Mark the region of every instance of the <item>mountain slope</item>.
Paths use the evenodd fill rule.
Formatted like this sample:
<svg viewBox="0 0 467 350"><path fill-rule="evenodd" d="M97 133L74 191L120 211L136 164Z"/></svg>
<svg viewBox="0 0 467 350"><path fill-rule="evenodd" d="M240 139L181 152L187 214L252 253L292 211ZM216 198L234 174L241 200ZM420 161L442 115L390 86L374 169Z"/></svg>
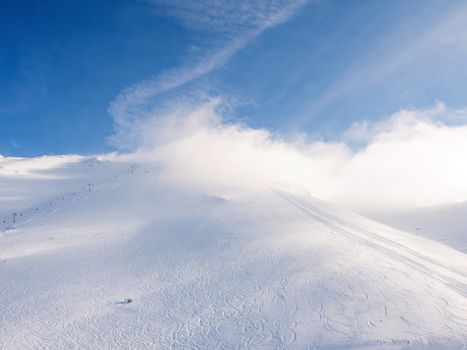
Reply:
<svg viewBox="0 0 467 350"><path fill-rule="evenodd" d="M391 226L396 227L408 232L442 242L465 253L467 250L467 217L465 214L467 211L467 201L462 202L429 207L381 213L368 213L374 218Z"/></svg>
<svg viewBox="0 0 467 350"><path fill-rule="evenodd" d="M467 258L465 254L438 243L401 232L284 187L277 187L232 193L198 193L168 185L158 174L158 169L110 162L101 164L91 181L84 175L69 185L69 189L43 203L43 207L33 205L18 212L13 224L10 211L4 210L5 222L0 233L0 349L44 348L135 349L200 349L419 348L462 348L467 342Z"/></svg>

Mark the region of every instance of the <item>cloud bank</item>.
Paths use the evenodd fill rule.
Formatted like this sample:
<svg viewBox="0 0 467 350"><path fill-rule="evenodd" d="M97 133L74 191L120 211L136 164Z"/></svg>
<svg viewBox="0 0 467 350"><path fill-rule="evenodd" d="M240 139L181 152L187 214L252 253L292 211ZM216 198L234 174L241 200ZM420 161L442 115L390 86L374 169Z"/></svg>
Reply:
<svg viewBox="0 0 467 350"><path fill-rule="evenodd" d="M165 115L156 115L140 125L139 136L141 144L137 153L141 159L159 164L164 180L170 183L213 194L238 193L238 189L251 189L281 185L292 186L309 191L311 195L360 211L389 210L437 205L441 203L462 201L467 199L467 164L465 160L467 153L467 127L465 111L450 110L440 103L428 110L402 110L375 124L364 123L356 124L342 135L341 141L327 142L320 140L306 141L302 138L286 140L264 129L254 129L242 124L226 122L223 116L223 98L215 97L198 104L180 103L164 110ZM360 143L358 149L350 145L356 140Z"/></svg>

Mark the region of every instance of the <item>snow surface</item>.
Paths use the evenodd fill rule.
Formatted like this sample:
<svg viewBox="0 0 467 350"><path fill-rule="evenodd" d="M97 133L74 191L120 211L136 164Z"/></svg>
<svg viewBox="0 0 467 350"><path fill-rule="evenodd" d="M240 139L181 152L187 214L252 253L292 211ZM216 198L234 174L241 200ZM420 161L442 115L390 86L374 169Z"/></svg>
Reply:
<svg viewBox="0 0 467 350"><path fill-rule="evenodd" d="M204 193L168 185L156 167L131 163L127 158L109 157L47 157L40 160L1 158L0 166L0 349L336 349L446 349L467 347L467 255L440 243L394 229L283 186L264 187L249 191Z"/></svg>
<svg viewBox="0 0 467 350"><path fill-rule="evenodd" d="M427 207L417 208L413 208L409 210L401 210L389 212L376 212L368 213L367 215L379 221L389 225L417 235L424 236L443 243L466 253L467 253L467 201L464 202Z"/></svg>

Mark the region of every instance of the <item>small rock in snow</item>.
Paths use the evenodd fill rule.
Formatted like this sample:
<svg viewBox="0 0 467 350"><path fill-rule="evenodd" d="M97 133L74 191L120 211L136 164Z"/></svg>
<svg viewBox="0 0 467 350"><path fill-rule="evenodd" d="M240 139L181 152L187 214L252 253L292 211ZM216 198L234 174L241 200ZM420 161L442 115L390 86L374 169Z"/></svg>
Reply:
<svg viewBox="0 0 467 350"><path fill-rule="evenodd" d="M133 300L134 299L126 298L124 299L113 302L116 304L128 304L132 302Z"/></svg>

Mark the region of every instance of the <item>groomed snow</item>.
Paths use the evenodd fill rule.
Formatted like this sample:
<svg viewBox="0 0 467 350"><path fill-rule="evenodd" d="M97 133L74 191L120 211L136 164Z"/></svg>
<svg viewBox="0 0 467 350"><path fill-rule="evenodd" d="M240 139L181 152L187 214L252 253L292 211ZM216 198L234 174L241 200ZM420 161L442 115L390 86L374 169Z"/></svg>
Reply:
<svg viewBox="0 0 467 350"><path fill-rule="evenodd" d="M106 158L66 157L38 161L2 158L0 172L0 349L348 349L440 349L463 348L467 347L467 255L448 246L385 226L284 186L268 186L236 192L217 190L211 194L166 184L157 167L134 163L110 156Z"/></svg>

